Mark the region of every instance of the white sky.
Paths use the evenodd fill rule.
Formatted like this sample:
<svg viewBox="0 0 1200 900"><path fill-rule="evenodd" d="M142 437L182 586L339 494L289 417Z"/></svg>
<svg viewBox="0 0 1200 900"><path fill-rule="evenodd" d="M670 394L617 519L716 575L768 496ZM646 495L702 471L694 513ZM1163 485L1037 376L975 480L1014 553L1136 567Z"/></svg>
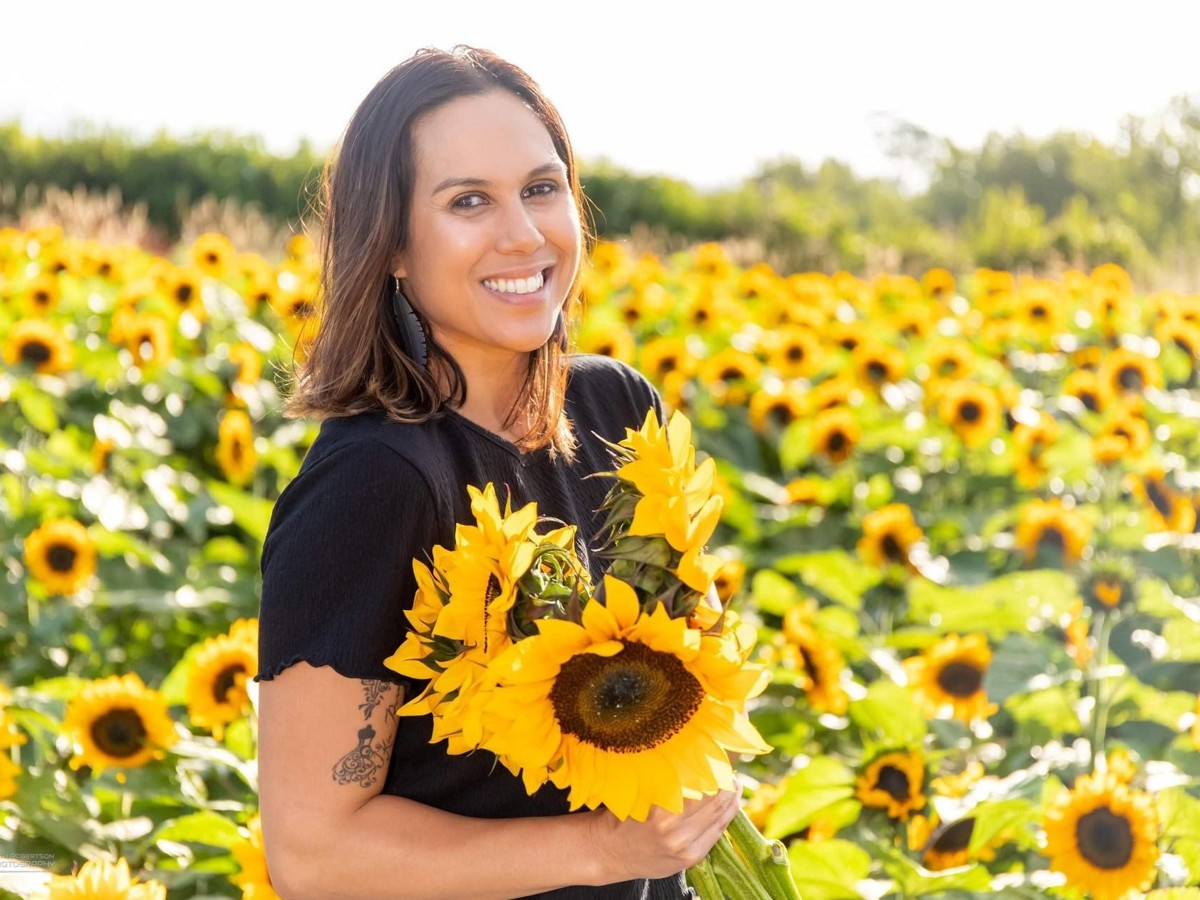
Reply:
<svg viewBox="0 0 1200 900"><path fill-rule="evenodd" d="M209 127L261 135L271 150L289 151L303 135L323 149L334 143L361 98L381 75L420 46L468 43L493 49L529 71L558 106L582 160L606 158L637 172L676 175L704 188L733 183L750 174L761 161L787 155L812 164L837 157L863 175L900 175L881 150L874 126L880 113L911 121L962 146L976 147L991 130L1043 136L1059 129L1083 130L1111 141L1122 115L1159 113L1174 95L1200 92L1196 39L1200 31L1200 4L1189 0L1102 2L930 0L691 0L687 2L464 0L333 0L173 2L25 0L0 7L4 36L0 65L0 122L19 118L27 131L59 134L76 118L148 135L160 128L181 136Z"/></svg>

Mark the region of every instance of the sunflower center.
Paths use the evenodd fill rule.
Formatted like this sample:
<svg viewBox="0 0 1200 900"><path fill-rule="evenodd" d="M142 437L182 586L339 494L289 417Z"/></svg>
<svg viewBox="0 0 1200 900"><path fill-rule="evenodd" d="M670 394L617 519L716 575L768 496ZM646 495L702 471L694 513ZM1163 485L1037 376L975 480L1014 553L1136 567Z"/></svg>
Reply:
<svg viewBox="0 0 1200 900"><path fill-rule="evenodd" d="M550 700L562 730L583 742L610 752L633 753L645 751L662 744L684 728L697 712L704 697L704 689L678 658L636 642L625 642L622 650L611 658L589 653L578 654L563 665L550 693Z"/></svg>
<svg viewBox="0 0 1200 900"><path fill-rule="evenodd" d="M895 563L905 563L907 560L907 554L902 545L893 534L889 533L884 536L880 542L884 557L889 561Z"/></svg>
<svg viewBox="0 0 1200 900"><path fill-rule="evenodd" d="M1080 855L1088 862L1098 868L1109 870L1122 869L1132 858L1134 840L1130 821L1123 816L1115 814L1107 807L1100 807L1081 817L1076 824L1076 841Z"/></svg>
<svg viewBox="0 0 1200 900"><path fill-rule="evenodd" d="M189 284L181 284L176 287L175 296L178 302L182 304L189 303L193 295L193 287Z"/></svg>
<svg viewBox="0 0 1200 900"><path fill-rule="evenodd" d="M1162 516L1167 517L1171 511L1171 504L1169 495L1163 484L1157 480L1149 479L1144 482L1147 497L1155 508Z"/></svg>
<svg viewBox="0 0 1200 900"><path fill-rule="evenodd" d="M744 377L744 373L739 368L733 367L727 367L720 372L718 379L723 382L729 382L738 380Z"/></svg>
<svg viewBox="0 0 1200 900"><path fill-rule="evenodd" d="M970 697L979 691L982 685L983 673L981 669L971 663L960 661L955 661L943 666L937 676L937 684L947 693L956 697Z"/></svg>
<svg viewBox="0 0 1200 900"><path fill-rule="evenodd" d="M314 310L312 304L307 301L298 301L292 305L292 315L299 319L306 319L311 316Z"/></svg>
<svg viewBox="0 0 1200 900"><path fill-rule="evenodd" d="M661 376L673 371L677 368L677 360L673 357L665 357L657 364L657 370Z"/></svg>
<svg viewBox="0 0 1200 900"><path fill-rule="evenodd" d="M805 357L805 352L803 347L798 345L791 345L786 352L786 357L789 362L797 363L803 361Z"/></svg>
<svg viewBox="0 0 1200 900"><path fill-rule="evenodd" d="M973 816L956 821L941 831L934 840L931 850L942 853L953 853L968 849L975 822Z"/></svg>
<svg viewBox="0 0 1200 900"><path fill-rule="evenodd" d="M981 410L977 402L973 401L967 401L962 403L959 409L959 415L960 419L966 422L971 423L978 421L981 416Z"/></svg>
<svg viewBox="0 0 1200 900"><path fill-rule="evenodd" d="M1042 532L1038 540L1038 545L1042 547L1050 548L1056 551L1061 552L1065 550L1066 544L1064 535L1058 527L1052 526L1048 526Z"/></svg>
<svg viewBox="0 0 1200 900"><path fill-rule="evenodd" d="M1034 305L1031 310L1031 316L1036 319L1042 319L1046 318L1047 314L1046 308L1040 305Z"/></svg>
<svg viewBox="0 0 1200 900"><path fill-rule="evenodd" d="M835 454L840 452L846 447L847 443L846 435L840 431L834 431L828 438L826 446L830 452Z"/></svg>
<svg viewBox="0 0 1200 900"><path fill-rule="evenodd" d="M501 591L501 585L495 574L490 574L485 589L483 608L484 625L483 634L484 652L487 654L490 635L489 631L490 617L490 605L497 597Z"/></svg>
<svg viewBox="0 0 1200 900"><path fill-rule="evenodd" d="M51 296L49 292L44 290L37 290L33 292L33 298L36 305L41 306L48 306L51 301Z"/></svg>
<svg viewBox="0 0 1200 900"><path fill-rule="evenodd" d="M876 382L884 380L887 373L887 368L883 363L876 361L871 361L866 368L867 373L870 379Z"/></svg>
<svg viewBox="0 0 1200 900"><path fill-rule="evenodd" d="M947 359L940 362L937 367L939 375L944 378L954 375L959 372L959 363L955 360L951 359Z"/></svg>
<svg viewBox="0 0 1200 900"><path fill-rule="evenodd" d="M228 694L237 684L237 676L245 673L246 669L242 664L238 663L226 667L219 672L213 683L212 691L214 699L219 703L226 703Z"/></svg>
<svg viewBox="0 0 1200 900"><path fill-rule="evenodd" d="M21 346L19 355L22 362L37 365L47 362L52 356L51 348L45 343L39 340L28 340Z"/></svg>
<svg viewBox="0 0 1200 900"><path fill-rule="evenodd" d="M67 573L72 571L77 557L77 549L67 544L52 544L46 553L46 560L55 572Z"/></svg>
<svg viewBox="0 0 1200 900"><path fill-rule="evenodd" d="M1085 408L1096 413L1099 409L1099 397L1095 392L1089 391L1081 391L1078 398Z"/></svg>
<svg viewBox="0 0 1200 900"><path fill-rule="evenodd" d="M1142 373L1138 368L1131 366L1121 367L1118 376L1118 381L1122 388L1129 390L1141 390L1144 386L1144 379Z"/></svg>
<svg viewBox="0 0 1200 900"><path fill-rule="evenodd" d="M909 778L902 770L890 765L884 765L879 771L877 781L877 789L884 791L898 802L909 800Z"/></svg>
<svg viewBox="0 0 1200 900"><path fill-rule="evenodd" d="M134 755L143 749L147 734L143 721L135 710L128 708L114 708L97 718L91 728L91 736L98 749L110 757L124 758Z"/></svg>

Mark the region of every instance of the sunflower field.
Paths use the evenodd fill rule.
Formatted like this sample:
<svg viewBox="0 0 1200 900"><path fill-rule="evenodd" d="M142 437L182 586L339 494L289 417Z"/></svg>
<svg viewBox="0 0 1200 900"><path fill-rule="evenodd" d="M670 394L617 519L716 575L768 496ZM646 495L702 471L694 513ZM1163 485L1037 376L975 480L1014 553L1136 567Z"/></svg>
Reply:
<svg viewBox="0 0 1200 900"><path fill-rule="evenodd" d="M1200 898L1200 295L1139 291L1115 264L1038 279L990 269L869 278L738 265L715 243L660 258L608 241L593 251L576 346L632 363L692 422L697 449L715 460L725 508L709 550L722 557L717 593L759 632L754 655L772 674L750 717L774 751L740 761L748 814L767 836L784 841L805 900L920 897ZM0 798L0 897L272 897L256 814L256 726L253 705L260 551L275 497L295 474L319 427L279 415L288 369L319 322L318 262L312 242L299 234L271 261L211 232L161 258L134 247L75 240L52 228L0 231Z"/></svg>

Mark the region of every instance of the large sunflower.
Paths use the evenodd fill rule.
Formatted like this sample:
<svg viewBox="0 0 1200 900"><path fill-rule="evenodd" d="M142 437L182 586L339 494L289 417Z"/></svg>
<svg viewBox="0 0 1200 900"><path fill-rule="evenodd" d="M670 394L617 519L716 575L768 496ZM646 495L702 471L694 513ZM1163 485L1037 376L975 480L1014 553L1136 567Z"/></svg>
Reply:
<svg viewBox="0 0 1200 900"><path fill-rule="evenodd" d="M163 291L172 302L173 308L180 313L187 312L200 321L207 319L207 311L202 299L203 271L197 268L189 266L172 267L163 273L160 284Z"/></svg>
<svg viewBox="0 0 1200 900"><path fill-rule="evenodd" d="M857 544L858 553L868 562L877 566L902 565L911 571L915 568L910 560L910 553L914 545L924 538L923 530L916 524L910 507L904 504L895 503L886 505L865 515L862 522L863 534Z"/></svg>
<svg viewBox="0 0 1200 900"><path fill-rule="evenodd" d="M5 341L3 348L3 356L6 363L11 366L22 364L32 367L38 374L56 374L67 370L72 365L72 349L69 341L57 327L40 319L23 319L14 324Z"/></svg>
<svg viewBox="0 0 1200 900"><path fill-rule="evenodd" d="M83 524L73 519L54 519L44 523L24 539L24 557L31 575L51 593L71 595L83 588L94 575L96 568L96 547Z"/></svg>
<svg viewBox="0 0 1200 900"><path fill-rule="evenodd" d="M58 304L61 292L60 284L56 276L43 272L30 279L26 285L22 294L24 310L33 315L44 316Z"/></svg>
<svg viewBox="0 0 1200 900"><path fill-rule="evenodd" d="M113 676L88 683L68 703L62 728L77 748L69 764L73 770L88 765L98 772L110 767L135 768L164 756L163 750L176 742L178 735L164 699L158 691L148 688L135 673Z"/></svg>
<svg viewBox="0 0 1200 900"><path fill-rule="evenodd" d="M842 715L847 711L849 698L841 684L845 663L842 655L835 645L820 637L810 624L808 612L800 605L788 608L783 620L783 644L778 653L780 662L785 670L795 673L798 684L804 691L810 705L817 711Z"/></svg>
<svg viewBox="0 0 1200 900"><path fill-rule="evenodd" d="M569 791L570 808L605 806L619 818L646 819L652 805L679 812L685 799L736 787L729 753L764 753L770 750L745 715L745 703L764 688L768 675L761 667L747 663L738 641L690 628L685 620L671 618L660 605L650 615L642 612L633 588L609 576L605 581L604 602L592 601L584 608L582 624L552 619L539 622L540 634L515 643L493 666L497 683L484 714L490 720L485 748L495 751L513 772L520 771L530 792L548 780Z"/></svg>
<svg viewBox="0 0 1200 900"><path fill-rule="evenodd" d="M944 338L932 342L925 353L925 365L928 370L927 380L940 381L953 381L965 378L974 370L977 357L970 344L960 338Z"/></svg>
<svg viewBox="0 0 1200 900"><path fill-rule="evenodd" d="M988 702L984 681L992 657L985 634L975 633L960 638L957 634L950 634L929 647L920 655L906 659L904 663L913 695L929 717L936 718L948 711L953 718L967 723L986 718L999 709L996 705Z"/></svg>
<svg viewBox="0 0 1200 900"><path fill-rule="evenodd" d="M804 397L792 386L786 384L777 388L756 391L749 401L749 415L752 428L759 434L766 434L784 429L803 415L805 411Z"/></svg>
<svg viewBox="0 0 1200 900"><path fill-rule="evenodd" d="M1014 539L1015 546L1023 551L1026 563L1032 565L1045 560L1045 554L1055 557L1052 561L1065 567L1079 561L1091 537L1091 524L1077 509L1066 507L1059 498L1049 500L1033 499L1021 509Z"/></svg>
<svg viewBox="0 0 1200 900"><path fill-rule="evenodd" d="M186 692L189 715L195 726L209 729L217 740L223 740L225 726L251 712L251 707L246 685L249 678L257 668L257 620L241 619L232 626L229 633L205 640L192 662L188 674Z"/></svg>
<svg viewBox="0 0 1200 900"><path fill-rule="evenodd" d="M1050 860L1050 868L1065 875L1070 888L1089 893L1093 900L1123 900L1130 892L1147 890L1154 882L1158 855L1158 820L1152 795L1129 787L1111 774L1098 774L1079 776L1070 790L1064 790L1049 804L1044 816L1046 854Z"/></svg>
<svg viewBox="0 0 1200 900"><path fill-rule="evenodd" d="M857 780L856 795L864 806L886 810L890 818L906 820L910 814L925 807L926 799L923 790L925 774L925 760L918 752L891 751L877 756L863 769Z"/></svg>
<svg viewBox="0 0 1200 900"><path fill-rule="evenodd" d="M941 419L952 428L967 447L976 447L985 442L999 431L1002 423L1001 405L995 391L983 385L970 381L956 381L948 384L941 393L938 409Z"/></svg>
<svg viewBox="0 0 1200 900"><path fill-rule="evenodd" d="M225 412L221 419L218 429L218 444L215 453L217 463L225 477L231 484L244 485L250 481L254 474L257 463L257 452L254 447L254 436L250 417L244 410L230 409Z"/></svg>
<svg viewBox="0 0 1200 900"><path fill-rule="evenodd" d="M1163 376L1160 365L1154 360L1132 350L1123 347L1112 351L1103 358L1097 374L1114 395L1131 394L1140 396L1148 389L1163 387Z"/></svg>
<svg viewBox="0 0 1200 900"><path fill-rule="evenodd" d="M856 417L849 408L839 406L820 411L813 418L810 435L810 442L813 453L823 457L836 464L845 461L851 454L861 439L861 428Z"/></svg>
<svg viewBox="0 0 1200 900"><path fill-rule="evenodd" d="M166 886L156 880L140 881L132 876L127 861L121 857L115 864L105 860L91 860L84 862L75 875L52 875L47 885L46 900L130 900L166 900Z"/></svg>
<svg viewBox="0 0 1200 900"><path fill-rule="evenodd" d="M193 243L191 249L192 263L206 274L214 278L223 278L229 270L236 253L235 247L230 239L222 233L211 232L200 235Z"/></svg>
<svg viewBox="0 0 1200 900"><path fill-rule="evenodd" d="M868 339L858 345L852 353L852 363L861 383L874 388L879 388L884 384L898 381L906 372L907 364L904 354L897 348L876 339Z"/></svg>
<svg viewBox="0 0 1200 900"><path fill-rule="evenodd" d="M811 328L788 324L767 333L763 340L763 347L766 353L768 366L783 379L808 377L820 370L823 353L819 337Z"/></svg>
<svg viewBox="0 0 1200 900"><path fill-rule="evenodd" d="M272 884L267 866L260 816L256 814L247 822L248 838L231 846L230 850L240 866L240 871L229 876L231 882L242 889L242 900L281 900Z"/></svg>

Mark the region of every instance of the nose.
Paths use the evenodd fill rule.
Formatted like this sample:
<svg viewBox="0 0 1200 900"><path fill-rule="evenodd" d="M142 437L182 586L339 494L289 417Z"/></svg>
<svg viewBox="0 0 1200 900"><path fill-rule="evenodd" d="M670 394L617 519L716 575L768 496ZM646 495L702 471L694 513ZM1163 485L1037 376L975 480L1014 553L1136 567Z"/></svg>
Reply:
<svg viewBox="0 0 1200 900"><path fill-rule="evenodd" d="M503 213L500 232L497 238L496 247L500 252L512 254L527 254L545 245L545 238L540 228L534 212L523 203L517 202L508 206Z"/></svg>

